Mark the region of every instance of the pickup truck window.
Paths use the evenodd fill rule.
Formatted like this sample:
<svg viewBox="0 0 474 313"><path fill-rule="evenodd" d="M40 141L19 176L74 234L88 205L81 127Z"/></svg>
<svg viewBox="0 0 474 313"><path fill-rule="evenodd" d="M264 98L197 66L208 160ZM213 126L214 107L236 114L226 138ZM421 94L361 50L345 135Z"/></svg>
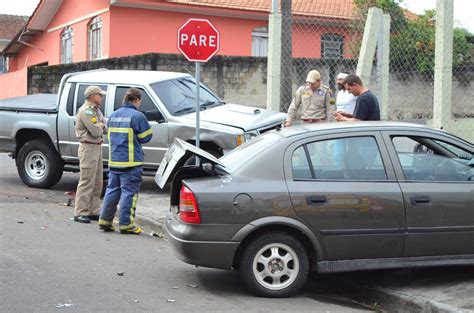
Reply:
<svg viewBox="0 0 474 313"><path fill-rule="evenodd" d="M74 98L76 86L76 83L71 83L67 101L67 114L70 116L74 116Z"/></svg>
<svg viewBox="0 0 474 313"><path fill-rule="evenodd" d="M159 82L151 84L151 86L171 115L178 115L190 113L195 111L196 103L196 81L191 77L185 77L183 78ZM201 85L200 92L200 101L202 107L207 107L210 105L215 106L223 104L222 100L205 87Z"/></svg>
<svg viewBox="0 0 474 313"><path fill-rule="evenodd" d="M145 91L141 88L136 88L139 89L142 95L142 102L139 110L142 112L150 111L155 110L159 110L153 101ZM117 87L116 90L114 102L114 111L122 107L124 98L126 91L131 87L125 87L121 86L123 87Z"/></svg>
<svg viewBox="0 0 474 313"><path fill-rule="evenodd" d="M76 113L80 107L84 104L85 100L85 98L84 93L87 87L92 86L97 86L101 88L102 90L107 91L108 85L90 84L80 84L78 88L77 98L76 105ZM106 94L103 98L102 103L103 106L106 102L106 99L107 95Z"/></svg>

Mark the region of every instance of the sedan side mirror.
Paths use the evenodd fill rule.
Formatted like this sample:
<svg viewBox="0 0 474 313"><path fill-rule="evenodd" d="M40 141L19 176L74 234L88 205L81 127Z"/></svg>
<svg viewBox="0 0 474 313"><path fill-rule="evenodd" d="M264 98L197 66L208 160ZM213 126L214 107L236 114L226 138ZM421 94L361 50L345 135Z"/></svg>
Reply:
<svg viewBox="0 0 474 313"><path fill-rule="evenodd" d="M148 111L144 112L145 115L148 121L155 121L159 123L165 122L165 121L164 117L160 111L156 110L150 110L152 111Z"/></svg>

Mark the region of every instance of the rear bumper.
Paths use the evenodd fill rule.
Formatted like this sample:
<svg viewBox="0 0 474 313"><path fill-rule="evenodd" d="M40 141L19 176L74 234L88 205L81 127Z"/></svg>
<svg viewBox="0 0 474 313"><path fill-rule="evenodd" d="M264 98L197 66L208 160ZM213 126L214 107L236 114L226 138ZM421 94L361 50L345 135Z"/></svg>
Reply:
<svg viewBox="0 0 474 313"><path fill-rule="evenodd" d="M185 240L181 238L186 233L189 237L189 230L183 229L182 224L178 225L177 221L168 218L165 224L165 228L171 248L176 256L183 261L190 264L204 267L224 269L231 269L232 267L234 257L240 242L220 241L199 241Z"/></svg>

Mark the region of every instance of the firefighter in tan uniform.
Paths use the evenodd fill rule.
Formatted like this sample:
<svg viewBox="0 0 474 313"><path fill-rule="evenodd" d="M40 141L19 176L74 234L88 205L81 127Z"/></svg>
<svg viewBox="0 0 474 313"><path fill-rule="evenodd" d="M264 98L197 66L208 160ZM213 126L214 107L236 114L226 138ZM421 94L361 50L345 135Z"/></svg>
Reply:
<svg viewBox="0 0 474 313"><path fill-rule="evenodd" d="M78 151L78 155L80 164L80 178L76 193L74 220L81 223L90 223L90 220L99 220L100 196L102 191L103 179L103 169L102 150L101 145L103 141L103 136L107 129L105 120L100 108L103 96L107 93L97 86L89 86L84 93L86 100L79 110L76 116L76 135L80 143Z"/></svg>
<svg viewBox="0 0 474 313"><path fill-rule="evenodd" d="M322 85L319 72L315 70L311 70L308 74L306 80L307 84L298 88L288 110L288 117L284 124L286 127L291 126L293 122L297 117L298 110L301 110L301 119L303 124L307 123L326 122L330 122L335 121L335 100L332 91L326 86Z"/></svg>

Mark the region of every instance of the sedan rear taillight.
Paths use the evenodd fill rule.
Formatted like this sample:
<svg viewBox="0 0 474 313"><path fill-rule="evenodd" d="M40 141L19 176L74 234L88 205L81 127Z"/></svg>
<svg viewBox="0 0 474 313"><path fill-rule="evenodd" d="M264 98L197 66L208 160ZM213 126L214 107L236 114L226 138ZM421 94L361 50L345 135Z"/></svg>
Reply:
<svg viewBox="0 0 474 313"><path fill-rule="evenodd" d="M189 188L184 185L182 185L180 192L179 208L180 220L186 223L199 224L201 222L198 205L194 194Z"/></svg>

